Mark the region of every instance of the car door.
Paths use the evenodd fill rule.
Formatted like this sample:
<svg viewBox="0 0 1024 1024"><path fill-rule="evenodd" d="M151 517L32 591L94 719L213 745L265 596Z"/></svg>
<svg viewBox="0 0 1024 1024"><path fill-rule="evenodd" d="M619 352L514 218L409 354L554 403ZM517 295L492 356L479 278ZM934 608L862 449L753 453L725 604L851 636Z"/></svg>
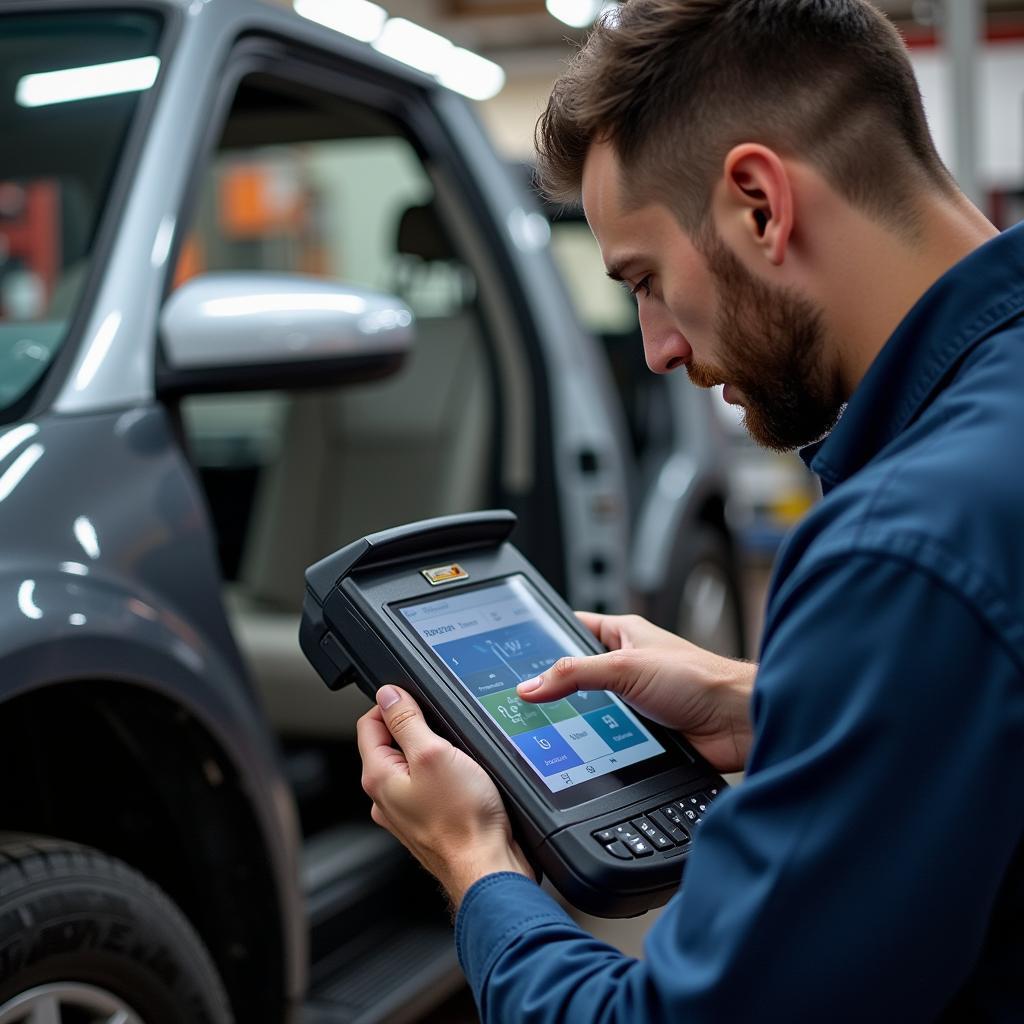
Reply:
<svg viewBox="0 0 1024 1024"><path fill-rule="evenodd" d="M524 337L509 329L508 299L452 161L437 144L428 102L409 84L273 41L249 39L236 54L224 93L224 111L194 185L186 234L175 261L172 290L199 273L248 271L312 275L395 294L416 316L417 341L402 371L385 380L350 386L191 395L177 403L182 434L206 495L215 529L229 617L273 724L284 737L349 737L364 700L357 694L329 695L300 654L296 637L305 566L365 533L401 522L496 505L517 505L531 517L532 450L515 478L510 472L511 455L525 446L509 408L528 409L532 401Z"/></svg>

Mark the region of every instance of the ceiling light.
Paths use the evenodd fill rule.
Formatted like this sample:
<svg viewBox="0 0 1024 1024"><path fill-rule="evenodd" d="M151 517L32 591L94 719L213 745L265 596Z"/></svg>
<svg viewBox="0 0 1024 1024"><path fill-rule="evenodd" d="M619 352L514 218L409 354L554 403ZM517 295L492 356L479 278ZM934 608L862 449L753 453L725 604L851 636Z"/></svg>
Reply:
<svg viewBox="0 0 1024 1024"><path fill-rule="evenodd" d="M589 26L593 22L604 5L603 0L546 0L546 6L549 13L556 18L568 25L579 28Z"/></svg>
<svg viewBox="0 0 1024 1024"><path fill-rule="evenodd" d="M367 0L294 0L294 10L308 19L364 42L373 42L380 35L387 19L387 13L384 8Z"/></svg>
<svg viewBox="0 0 1024 1024"><path fill-rule="evenodd" d="M454 48L449 53L442 68L437 74L438 82L475 100L488 100L501 91L505 83L505 73L501 66L477 54L462 48Z"/></svg>
<svg viewBox="0 0 1024 1024"><path fill-rule="evenodd" d="M378 51L428 74L440 74L455 49L451 41L414 23L402 18L390 18L377 40L373 44Z"/></svg>
<svg viewBox="0 0 1024 1024"><path fill-rule="evenodd" d="M27 75L20 79L16 88L16 101L22 107L34 107L145 90L154 85L160 66L160 59L154 55L140 58L96 65Z"/></svg>

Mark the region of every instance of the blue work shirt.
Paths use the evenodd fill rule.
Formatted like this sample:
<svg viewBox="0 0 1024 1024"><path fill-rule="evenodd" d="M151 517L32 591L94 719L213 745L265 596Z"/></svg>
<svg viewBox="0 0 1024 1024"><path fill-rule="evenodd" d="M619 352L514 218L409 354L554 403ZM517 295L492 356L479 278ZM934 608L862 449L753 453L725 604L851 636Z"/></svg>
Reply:
<svg viewBox="0 0 1024 1024"><path fill-rule="evenodd" d="M480 879L467 893L457 918L457 949L485 1022L613 1022L695 1024L758 1021L1024 1021L1024 379L1024 231L1021 226L986 243L938 280L908 314L873 363L830 436L811 453L826 496L783 545L772 580L752 709L754 738L744 783L721 796L705 816L687 865L685 882L648 933L643 960L632 959L587 935L533 881L510 873Z"/></svg>

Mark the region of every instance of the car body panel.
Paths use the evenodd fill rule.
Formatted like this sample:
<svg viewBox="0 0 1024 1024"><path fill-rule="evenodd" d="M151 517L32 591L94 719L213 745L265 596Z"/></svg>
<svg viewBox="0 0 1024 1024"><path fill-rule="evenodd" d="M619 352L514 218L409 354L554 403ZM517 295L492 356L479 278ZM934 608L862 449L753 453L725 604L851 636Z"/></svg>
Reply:
<svg viewBox="0 0 1024 1024"><path fill-rule="evenodd" d="M0 532L18 543L0 546L0 702L49 685L77 680L122 681L159 691L202 723L237 769L262 829L266 852L279 879L280 926L289 939L289 993L296 998L304 985L304 939L300 898L294 883L298 870L298 829L292 800L279 766L272 737L253 694L219 600L219 576L203 501L162 408L153 406L92 415L43 417L0 434Z"/></svg>

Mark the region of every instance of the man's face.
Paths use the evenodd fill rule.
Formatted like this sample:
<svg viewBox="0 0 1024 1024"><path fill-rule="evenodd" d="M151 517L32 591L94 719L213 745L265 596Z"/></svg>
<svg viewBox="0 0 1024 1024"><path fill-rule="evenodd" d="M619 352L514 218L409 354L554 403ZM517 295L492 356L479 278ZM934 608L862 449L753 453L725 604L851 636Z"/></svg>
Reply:
<svg viewBox="0 0 1024 1024"><path fill-rule="evenodd" d="M636 296L647 364L654 372L666 373L683 365L694 385L707 388L724 383L726 400L744 408L746 429L757 443L778 450L789 450L817 440L835 424L843 401L838 378L828 367L822 314L810 301L791 290L770 285L754 275L711 230L695 245L668 207L652 204L628 213L623 206L618 161L610 145L601 143L592 146L583 171L583 202L589 224L598 241L610 276L623 282Z"/></svg>

